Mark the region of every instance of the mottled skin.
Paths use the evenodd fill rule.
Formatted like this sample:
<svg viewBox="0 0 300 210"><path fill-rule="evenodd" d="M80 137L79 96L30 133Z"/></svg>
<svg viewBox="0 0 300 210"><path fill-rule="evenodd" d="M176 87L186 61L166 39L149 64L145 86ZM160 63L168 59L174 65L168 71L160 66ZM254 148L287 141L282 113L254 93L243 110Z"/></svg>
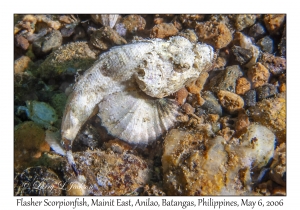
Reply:
<svg viewBox="0 0 300 210"><path fill-rule="evenodd" d="M206 70L210 67L213 59L213 51L210 46L203 44L193 44L183 37L177 36L167 41L159 39L137 41L135 43L111 48L108 52L102 54L92 67L86 71L82 77L76 84L73 92L70 96L63 117L61 130L63 143L67 153L67 157L75 172L78 173L76 169L72 154L72 143L82 126L94 112L96 106L102 101L104 97L119 92L125 92L134 87L136 87L132 84L136 82L141 90L148 95L155 98L162 98L171 94L179 90L189 81L198 77L202 70ZM128 141L125 137L121 140Z"/></svg>

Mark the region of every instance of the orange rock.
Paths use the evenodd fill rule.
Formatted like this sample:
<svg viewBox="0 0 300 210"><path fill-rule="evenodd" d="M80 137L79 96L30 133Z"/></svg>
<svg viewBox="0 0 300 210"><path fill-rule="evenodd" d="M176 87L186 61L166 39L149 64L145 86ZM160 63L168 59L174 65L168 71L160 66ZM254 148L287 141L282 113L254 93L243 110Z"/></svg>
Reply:
<svg viewBox="0 0 300 210"><path fill-rule="evenodd" d="M203 88L204 85L209 75L207 72L202 72L198 78L194 81L188 84L186 87L189 92L196 95L197 99L199 105L203 105L205 101L201 96L200 93Z"/></svg>
<svg viewBox="0 0 300 210"><path fill-rule="evenodd" d="M243 98L242 98L238 95L234 93L228 91L220 90L217 95L220 101L221 105L231 113L233 113L237 111L242 109L244 106L244 102Z"/></svg>
<svg viewBox="0 0 300 210"><path fill-rule="evenodd" d="M20 73L25 71L31 61L31 59L27 56L23 56L18 59L14 61L14 73Z"/></svg>
<svg viewBox="0 0 300 210"><path fill-rule="evenodd" d="M252 82L253 88L254 88L262 86L268 82L270 75L269 70L262 64L258 62L257 64L252 67L252 68L248 70L248 76L251 82Z"/></svg>
<svg viewBox="0 0 300 210"><path fill-rule="evenodd" d="M214 48L219 49L226 47L232 40L232 35L230 31L225 24L211 21L206 21L208 22L198 24L195 29L200 41L207 43L214 46Z"/></svg>
<svg viewBox="0 0 300 210"><path fill-rule="evenodd" d="M237 119L235 126L236 131L240 131L246 128L250 125L249 117L243 112L240 112Z"/></svg>
<svg viewBox="0 0 300 210"><path fill-rule="evenodd" d="M152 38L165 38L176 35L178 33L178 29L176 28L174 24L170 23L163 23L156 25L152 28L150 36Z"/></svg>
<svg viewBox="0 0 300 210"><path fill-rule="evenodd" d="M244 93L251 89L251 85L249 81L245 78L244 77L237 79L236 88L236 94L242 95L246 94Z"/></svg>
<svg viewBox="0 0 300 210"><path fill-rule="evenodd" d="M175 95L176 100L179 105L183 105L184 104L186 99L188 95L188 92L186 88L183 88L179 90L175 93L176 97Z"/></svg>
<svg viewBox="0 0 300 210"><path fill-rule="evenodd" d="M279 88L279 91L282 92L286 92L286 83L282 83Z"/></svg>
<svg viewBox="0 0 300 210"><path fill-rule="evenodd" d="M268 31L271 33L273 33L277 32L282 25L283 25L285 18L285 14L272 14L268 15L265 15L264 20L264 22Z"/></svg>

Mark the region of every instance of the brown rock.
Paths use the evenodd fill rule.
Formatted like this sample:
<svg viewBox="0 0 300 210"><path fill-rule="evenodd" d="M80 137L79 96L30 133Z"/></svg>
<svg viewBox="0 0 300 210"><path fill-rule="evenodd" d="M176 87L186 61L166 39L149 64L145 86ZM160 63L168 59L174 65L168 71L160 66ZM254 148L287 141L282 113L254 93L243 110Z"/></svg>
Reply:
<svg viewBox="0 0 300 210"><path fill-rule="evenodd" d="M30 62L32 62L30 58L27 56L23 56L21 57L14 62L14 73L19 73L24 72L29 65Z"/></svg>
<svg viewBox="0 0 300 210"><path fill-rule="evenodd" d="M175 95L176 95L175 97L177 102L179 105L183 105L185 102L188 95L188 92L186 88L181 88L183 89L178 90Z"/></svg>
<svg viewBox="0 0 300 210"><path fill-rule="evenodd" d="M254 89L255 88L261 86L262 86L268 82L270 75L269 71L268 70L264 65L258 62L257 64L252 67L252 68L248 70L248 77L252 83Z"/></svg>
<svg viewBox="0 0 300 210"><path fill-rule="evenodd" d="M195 28L195 27L199 21L200 22L203 21L205 17L205 15L201 14L183 14L179 16L179 19L185 27L190 28Z"/></svg>
<svg viewBox="0 0 300 210"><path fill-rule="evenodd" d="M28 40L21 35L17 35L16 38L17 46L21 47L23 50L27 50L29 46L29 44Z"/></svg>
<svg viewBox="0 0 300 210"><path fill-rule="evenodd" d="M187 90L191 93L196 95L197 99L199 105L203 105L205 101L201 96L201 94L200 93L203 88L204 85L209 75L207 72L202 72L198 78L197 79L186 86Z"/></svg>
<svg viewBox="0 0 300 210"><path fill-rule="evenodd" d="M236 88L236 94L243 95L249 90L251 89L251 85L249 81L244 77L240 77L242 78L237 79Z"/></svg>
<svg viewBox="0 0 300 210"><path fill-rule="evenodd" d="M238 116L237 120L235 124L235 128L237 132L247 128L250 124L249 118L244 112L240 112Z"/></svg>
<svg viewBox="0 0 300 210"><path fill-rule="evenodd" d="M285 14L272 14L270 15L265 15L264 20L264 22L268 31L271 33L274 33L278 31L283 24L285 20Z"/></svg>
<svg viewBox="0 0 300 210"><path fill-rule="evenodd" d="M281 57L275 56L273 54L267 53L263 53L261 58L260 61L264 66L268 68L271 73L275 75L278 75L286 71L286 59Z"/></svg>
<svg viewBox="0 0 300 210"><path fill-rule="evenodd" d="M124 17L122 22L124 25L126 29L127 33L135 34L136 32L144 30L146 23L145 19L142 16L138 15L129 15L125 17Z"/></svg>
<svg viewBox="0 0 300 210"><path fill-rule="evenodd" d="M257 103L255 107L253 107L250 111L250 113L252 117L255 122L258 122L267 127L272 131L274 132L280 143L286 141L286 100L283 98L278 97L278 98L265 99L260 102Z"/></svg>
<svg viewBox="0 0 300 210"><path fill-rule="evenodd" d="M282 83L279 87L279 91L282 92L286 92L286 83Z"/></svg>
<svg viewBox="0 0 300 210"><path fill-rule="evenodd" d="M242 98L238 95L234 93L228 91L220 90L217 95L220 101L221 105L231 113L233 113L237 111L242 109L244 106L244 102L243 98Z"/></svg>
<svg viewBox="0 0 300 210"><path fill-rule="evenodd" d="M153 38L165 38L176 35L178 33L178 29L173 25L175 24L169 23L162 23L158 25L157 25L152 28L150 36Z"/></svg>
<svg viewBox="0 0 300 210"><path fill-rule="evenodd" d="M208 21L207 22L197 25L195 30L197 35L198 35L200 41L211 45L215 47L213 48L220 49L226 47L232 40L232 35L230 31L225 24L216 22Z"/></svg>
<svg viewBox="0 0 300 210"><path fill-rule="evenodd" d="M193 43L196 43L198 40L198 38L194 30L189 29L185 29L187 30L184 30L178 33L180 34L177 35L185 37L187 39Z"/></svg>
<svg viewBox="0 0 300 210"><path fill-rule="evenodd" d="M92 35L90 41L91 44L95 47L102 50L106 50L112 46L118 45L122 45L127 43L125 39L120 36L117 32L108 26L105 26L95 31Z"/></svg>

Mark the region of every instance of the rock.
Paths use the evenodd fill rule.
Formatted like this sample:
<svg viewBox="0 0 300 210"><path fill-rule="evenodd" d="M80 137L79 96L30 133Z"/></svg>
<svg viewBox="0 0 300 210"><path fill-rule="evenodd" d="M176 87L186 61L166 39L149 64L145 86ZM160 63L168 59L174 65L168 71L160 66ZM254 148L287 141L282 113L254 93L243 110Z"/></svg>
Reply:
<svg viewBox="0 0 300 210"><path fill-rule="evenodd" d="M54 94L51 98L50 102L51 106L55 109L59 119L60 118L61 118L63 114L67 100L67 98L66 94L62 93L56 93L58 94Z"/></svg>
<svg viewBox="0 0 300 210"><path fill-rule="evenodd" d="M242 65L250 61L250 60L253 56L253 54L251 50L250 49L246 49L239 46L233 46L232 49L233 53L235 56L237 61Z"/></svg>
<svg viewBox="0 0 300 210"><path fill-rule="evenodd" d="M256 88L257 87L262 86L268 82L270 75L270 74L267 68L262 64L258 62L257 64L252 67L252 68L248 70L248 77L252 84L252 87Z"/></svg>
<svg viewBox="0 0 300 210"><path fill-rule="evenodd" d="M227 63L227 62L226 58L222 57L219 56L213 64L212 70L214 71L219 70L224 70Z"/></svg>
<svg viewBox="0 0 300 210"><path fill-rule="evenodd" d="M51 170L46 168L47 167L36 166L38 167L30 167L25 170L21 173L16 176L14 180L14 195L17 196L61 196L62 194L62 182L56 173Z"/></svg>
<svg viewBox="0 0 300 210"><path fill-rule="evenodd" d="M251 108L250 111L251 116L255 122L258 122L272 130L275 134L278 139L279 143L284 142L285 142L286 138L286 100L283 98L272 98L270 99L265 99L262 101L257 103L256 106Z"/></svg>
<svg viewBox="0 0 300 210"><path fill-rule="evenodd" d="M286 181L285 177L286 173L286 145L285 143L281 143L276 149L274 155L272 163L270 167L272 169L271 172L271 179L277 183L283 186L286 186Z"/></svg>
<svg viewBox="0 0 300 210"><path fill-rule="evenodd" d="M200 107L203 109L207 111L207 113L212 114L219 114L217 115L222 116L222 108L217 99L212 92L208 91L204 91L202 95L202 97L205 99L205 103Z"/></svg>
<svg viewBox="0 0 300 210"><path fill-rule="evenodd" d="M87 39L85 31L83 27L77 26L74 30L74 34L73 39L75 42L78 41L83 41Z"/></svg>
<svg viewBox="0 0 300 210"><path fill-rule="evenodd" d="M18 59L14 61L14 73L21 73L25 71L28 67L30 63L32 63L31 59L27 56L23 56Z"/></svg>
<svg viewBox="0 0 300 210"><path fill-rule="evenodd" d="M283 31L281 40L278 46L280 53L281 56L286 57L286 26L284 26L284 31Z"/></svg>
<svg viewBox="0 0 300 210"><path fill-rule="evenodd" d="M236 32L234 36L233 44L241 47L245 49L246 49L250 50L252 54L252 58L244 65L246 68L250 68L254 65L255 65L260 54L260 51L258 47L254 45L253 44L251 39L240 32Z"/></svg>
<svg viewBox="0 0 300 210"><path fill-rule="evenodd" d="M186 85L187 90L191 93L196 95L198 104L201 105L205 102L204 101L203 98L202 98L200 93L203 88L204 85L209 75L207 72L201 72L201 73L197 79L198 80L193 81L190 83Z"/></svg>
<svg viewBox="0 0 300 210"><path fill-rule="evenodd" d="M248 115L243 112L239 112L237 119L237 121L235 123L235 127L236 133L240 132L247 128L249 128L247 127L251 124L250 123Z"/></svg>
<svg viewBox="0 0 300 210"><path fill-rule="evenodd" d="M39 125L40 125L46 128L50 127L53 124L57 121L57 116L55 110L48 104L44 102L32 101L26 101L26 106L28 107L19 107L19 112L21 111L25 111L28 118L30 119Z"/></svg>
<svg viewBox="0 0 300 210"><path fill-rule="evenodd" d="M259 22L255 24L251 27L250 28L248 34L251 37L255 38L256 40L261 38L266 34L266 30L263 25Z"/></svg>
<svg viewBox="0 0 300 210"><path fill-rule="evenodd" d="M189 40L190 42L194 43L198 42L198 38L194 30L188 29L186 29L181 31L177 34L180 36L182 36Z"/></svg>
<svg viewBox="0 0 300 210"><path fill-rule="evenodd" d="M150 173L148 165L142 158L129 152L117 153L109 149L105 151L95 150L93 151L89 150L82 152L77 152L73 153L74 159L78 168L81 172L81 180L75 178L78 184L84 185L86 190L78 192L78 191L72 193L72 194L81 195L118 195L118 196L133 192L144 185L149 182ZM70 184L75 177L67 171L63 170L66 180L70 180ZM66 161L64 164L68 164Z"/></svg>
<svg viewBox="0 0 300 210"><path fill-rule="evenodd" d="M236 83L237 79L243 75L243 74L240 67L238 65L235 65L231 66L227 66L225 70L221 72L210 80L209 87L212 91L216 93L217 92L220 90L224 90L229 91L235 93L236 91Z"/></svg>
<svg viewBox="0 0 300 210"><path fill-rule="evenodd" d="M264 22L268 31L272 34L277 32L283 25L285 21L285 14L273 14L269 15L265 15L264 18Z"/></svg>
<svg viewBox="0 0 300 210"><path fill-rule="evenodd" d="M122 45L127 43L125 39L120 36L116 31L111 28L107 26L105 26L95 31L92 35L90 41L91 45L101 50L106 50L113 46L118 45Z"/></svg>
<svg viewBox="0 0 300 210"><path fill-rule="evenodd" d="M108 27L113 28L119 17L119 15L117 14L92 14L91 16L93 21L96 23L99 23L103 25L104 26L110 26Z"/></svg>
<svg viewBox="0 0 300 210"><path fill-rule="evenodd" d="M205 16L206 15L196 14L181 14L183 15L179 15L179 19L183 25L187 28L195 28L198 23L204 20Z"/></svg>
<svg viewBox="0 0 300 210"><path fill-rule="evenodd" d="M240 110L244 107L244 102L243 98L242 98L238 95L234 93L228 91L220 90L217 95L218 95L219 100L222 106L231 113L233 113Z"/></svg>
<svg viewBox="0 0 300 210"><path fill-rule="evenodd" d="M35 123L31 121L27 121L17 125L14 129L14 170L21 171L30 166L36 159L40 157L42 152L50 151L50 147L45 140L45 133L43 129Z"/></svg>
<svg viewBox="0 0 300 210"><path fill-rule="evenodd" d="M233 141L228 144L226 144L225 149L229 156L228 165L226 175L226 184L227 188L224 193L231 195L235 193L240 190L247 194L252 192L253 181L252 179L253 173L251 174L254 165L259 169L266 165L273 156L274 152L275 135L267 128L261 125L251 124L242 136L237 142Z"/></svg>
<svg viewBox="0 0 300 210"><path fill-rule="evenodd" d="M58 30L60 29L62 25L59 21L53 20L53 15L35 15L35 16L37 20L37 22L44 23L46 23L48 27L55 29L53 30Z"/></svg>
<svg viewBox="0 0 300 210"><path fill-rule="evenodd" d="M164 150L162 158L162 164L164 176L164 188L168 196L169 195L219 195L224 185L225 180L223 175L226 170L224 166L227 160L227 155L222 144L225 140L221 137L217 137L213 139L206 136L205 132L199 132L186 131L178 129L172 129L166 137L164 143ZM214 177L210 175L214 173ZM209 142L204 140L209 139Z"/></svg>
<svg viewBox="0 0 300 210"><path fill-rule="evenodd" d="M215 49L220 49L226 47L232 40L232 35L230 31L225 24L216 22L208 21L207 22L201 23L197 25L195 31L199 38L199 41L212 45Z"/></svg>
<svg viewBox="0 0 300 210"><path fill-rule="evenodd" d="M244 77L240 77L242 78L237 79L236 85L236 89L235 93L240 95L244 95L247 91L251 89L251 85L249 81Z"/></svg>
<svg viewBox="0 0 300 210"><path fill-rule="evenodd" d="M272 40L270 36L266 36L264 37L257 42L257 44L261 49L263 52L272 53L274 51L274 47L273 38Z"/></svg>
<svg viewBox="0 0 300 210"><path fill-rule="evenodd" d="M29 44L28 40L21 35L17 35L16 38L16 45L20 47L24 50L27 50L29 46Z"/></svg>
<svg viewBox="0 0 300 210"><path fill-rule="evenodd" d="M63 46L51 53L41 65L38 69L41 78L46 79L53 78L62 75L75 75L78 70L85 70L89 68L94 62L97 58L96 53L92 51L89 47L86 42L71 42L71 43Z"/></svg>
<svg viewBox="0 0 300 210"><path fill-rule="evenodd" d="M150 36L152 38L168 38L168 37L176 35L178 33L178 29L173 25L175 24L169 23L162 23L158 25L156 25L154 26L151 31Z"/></svg>
<svg viewBox="0 0 300 210"><path fill-rule="evenodd" d="M124 17L121 24L123 24L125 29L126 29L126 34L129 35L129 34L134 35L138 33L139 32L143 31L146 25L146 21L142 16L138 15L128 15Z"/></svg>
<svg viewBox="0 0 300 210"><path fill-rule="evenodd" d="M254 90L250 90L246 92L243 98L244 98L245 106L255 106L257 101L256 96L256 91Z"/></svg>
<svg viewBox="0 0 300 210"><path fill-rule="evenodd" d="M38 39L33 42L33 52L37 55L44 55L50 53L51 51L56 49L62 45L62 36L59 30L54 30L44 37L42 37Z"/></svg>
<svg viewBox="0 0 300 210"><path fill-rule="evenodd" d="M256 15L246 14L241 14L239 15L231 15L233 16L232 18L234 22L234 25L237 31L240 31L244 29L253 25L256 21Z"/></svg>
<svg viewBox="0 0 300 210"><path fill-rule="evenodd" d="M174 129L169 132L164 141L163 156L162 155L163 178L164 190L167 195L224 195L250 195L254 193L252 190L253 185L253 181L250 174L253 174L253 165L260 169L267 164L269 159L273 157L275 137L273 133L264 126L251 124L244 132L240 139L232 140L225 142L224 138L220 136L212 137L210 127L204 124L197 130L193 131L189 131L182 129Z"/></svg>
<svg viewBox="0 0 300 210"><path fill-rule="evenodd" d="M185 102L188 95L188 92L186 88L181 88L183 89L178 90L175 95L176 95L176 100L179 105L183 105Z"/></svg>
<svg viewBox="0 0 300 210"><path fill-rule="evenodd" d="M286 59L281 57L275 56L272 54L267 53L263 53L261 57L260 61L264 66L268 68L270 72L274 75L278 75L284 73L286 70Z"/></svg>
<svg viewBox="0 0 300 210"><path fill-rule="evenodd" d="M262 86L261 86L257 88L256 87L257 97L258 101L260 101L267 98L274 97L278 92L277 87L274 85L270 84L266 84Z"/></svg>

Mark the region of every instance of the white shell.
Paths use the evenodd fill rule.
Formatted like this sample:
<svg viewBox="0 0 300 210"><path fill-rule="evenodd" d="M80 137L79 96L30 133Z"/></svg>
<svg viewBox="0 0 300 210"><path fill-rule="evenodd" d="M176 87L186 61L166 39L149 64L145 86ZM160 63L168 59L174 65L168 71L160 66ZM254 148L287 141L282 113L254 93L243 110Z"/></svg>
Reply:
<svg viewBox="0 0 300 210"><path fill-rule="evenodd" d="M99 116L101 117L103 124L111 134L123 140L133 144L137 144L146 145L171 127L175 121L175 117L177 113L176 108L170 99L158 99L169 95L181 89L187 82L198 77L202 70L206 70L211 66L213 58L213 48L205 44L193 44L183 37L176 36L167 41L159 39L146 40L138 41L134 43L111 48L108 52L102 54L92 67L86 71L82 78L76 84L73 92L70 96L64 115L61 128L63 141L68 143L65 145L71 145L77 134L82 126L92 114L95 108L99 103Z"/></svg>

